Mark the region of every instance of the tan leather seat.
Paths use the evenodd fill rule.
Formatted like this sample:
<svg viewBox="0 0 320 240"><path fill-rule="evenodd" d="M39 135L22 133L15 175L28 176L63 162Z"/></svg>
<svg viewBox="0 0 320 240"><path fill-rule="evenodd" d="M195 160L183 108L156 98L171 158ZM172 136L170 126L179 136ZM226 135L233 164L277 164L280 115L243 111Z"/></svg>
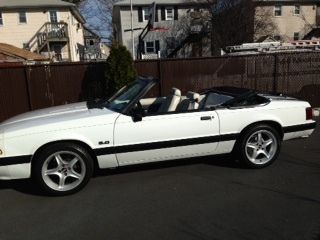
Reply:
<svg viewBox="0 0 320 240"><path fill-rule="evenodd" d="M165 100L161 105L158 111L160 113L171 112L175 111L177 107L180 102L181 98L181 92L180 90L176 88L172 88L172 89L169 96L167 96Z"/></svg>
<svg viewBox="0 0 320 240"><path fill-rule="evenodd" d="M187 98L191 99L190 100L190 102L188 110L195 110L199 109L200 95L200 94L193 92L189 91L187 94Z"/></svg>
<svg viewBox="0 0 320 240"><path fill-rule="evenodd" d="M195 110L199 109L200 95L200 94L193 92L189 91L187 94L186 98L182 100L180 104L178 106L176 111L183 112L190 110Z"/></svg>

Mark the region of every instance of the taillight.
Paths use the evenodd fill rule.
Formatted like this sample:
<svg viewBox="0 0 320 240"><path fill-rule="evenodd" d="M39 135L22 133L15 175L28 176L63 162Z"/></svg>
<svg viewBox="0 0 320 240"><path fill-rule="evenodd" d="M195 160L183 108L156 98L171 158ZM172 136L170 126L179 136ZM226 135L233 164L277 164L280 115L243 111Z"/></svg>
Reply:
<svg viewBox="0 0 320 240"><path fill-rule="evenodd" d="M306 120L312 120L313 118L313 109L311 107L307 107L309 108L306 108Z"/></svg>

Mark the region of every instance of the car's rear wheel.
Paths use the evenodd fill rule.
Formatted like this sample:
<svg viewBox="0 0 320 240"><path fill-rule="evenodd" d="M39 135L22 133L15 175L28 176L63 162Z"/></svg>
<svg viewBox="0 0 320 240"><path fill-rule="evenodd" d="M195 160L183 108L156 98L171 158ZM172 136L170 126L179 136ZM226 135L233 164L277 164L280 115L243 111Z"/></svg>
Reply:
<svg viewBox="0 0 320 240"><path fill-rule="evenodd" d="M58 143L56 144L50 145L40 152L34 161L33 176L39 185L46 193L59 196L71 194L76 192L83 188L88 182L93 172L93 160L87 150L80 146L72 143Z"/></svg>
<svg viewBox="0 0 320 240"><path fill-rule="evenodd" d="M240 160L247 166L253 168L262 168L268 166L274 162L277 158L279 154L281 146L281 142L279 134L273 127L266 125L258 125L251 128L244 133L241 138L236 152L240 155Z"/></svg>

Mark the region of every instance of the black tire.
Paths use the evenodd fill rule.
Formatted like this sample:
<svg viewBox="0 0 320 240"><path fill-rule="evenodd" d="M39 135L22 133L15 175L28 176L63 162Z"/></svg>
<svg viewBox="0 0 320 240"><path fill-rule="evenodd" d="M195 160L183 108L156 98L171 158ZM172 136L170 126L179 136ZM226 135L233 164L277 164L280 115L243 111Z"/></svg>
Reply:
<svg viewBox="0 0 320 240"><path fill-rule="evenodd" d="M264 125L260 124L262 125L257 125L252 127L248 129L242 134L240 138L236 143L234 154L240 159L241 163L247 167L257 169L266 167L272 164L278 157L280 151L281 145L281 140L280 135L277 130L272 127L268 125ZM264 135L265 137L265 144L260 144L258 140L256 144L255 140L257 137L257 140L260 132L263 140ZM272 142L271 145L265 146L267 143L267 138L268 136ZM269 152L269 159L266 154ZM254 156L259 152L256 158Z"/></svg>
<svg viewBox="0 0 320 240"><path fill-rule="evenodd" d="M43 191L49 195L58 196L62 196L75 193L82 189L89 181L93 173L93 160L92 158L85 148L73 143L55 143L47 147L40 152L33 161L32 170L32 177Z"/></svg>

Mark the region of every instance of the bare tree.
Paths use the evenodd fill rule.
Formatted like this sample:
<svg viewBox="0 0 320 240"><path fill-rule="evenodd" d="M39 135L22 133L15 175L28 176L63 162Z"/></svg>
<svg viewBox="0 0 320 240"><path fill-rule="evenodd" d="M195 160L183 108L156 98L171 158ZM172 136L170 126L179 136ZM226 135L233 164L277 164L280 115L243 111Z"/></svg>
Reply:
<svg viewBox="0 0 320 240"><path fill-rule="evenodd" d="M207 50L203 43L209 36L208 19L206 18L207 12L202 10L192 11L188 11L184 16L180 17L178 21L174 21L173 25L168 28L171 30L164 34L166 41L166 56L173 57L178 55L183 56L188 56L197 57L205 55L207 56L210 55Z"/></svg>
<svg viewBox="0 0 320 240"><path fill-rule="evenodd" d="M112 40L112 21L113 7L115 3L119 1L120 0L85 0L79 3L79 7L81 12L85 16L89 23L89 27L93 30L100 33L101 36L111 42Z"/></svg>
<svg viewBox="0 0 320 240"><path fill-rule="evenodd" d="M274 15L273 10L272 8L262 7L258 8L255 8L254 15L254 28L253 26L254 32L253 41L255 41L255 42L264 37L272 37L279 34L279 30L277 25L276 24L273 19Z"/></svg>
<svg viewBox="0 0 320 240"><path fill-rule="evenodd" d="M202 20L203 24L207 27L209 26L211 30L208 34L209 34L210 42L210 46L211 56L215 55L215 48L214 44L215 40L215 34L212 28L214 24L216 17L217 10L219 5L224 5L228 0L224 1L222 0L221 3L218 3L219 0L186 0L187 3L194 4L205 11L202 15Z"/></svg>
<svg viewBox="0 0 320 240"><path fill-rule="evenodd" d="M316 24L312 23L309 21L310 17L306 15L306 13L301 10L301 12L300 16L302 21L303 21L304 25L304 27L301 32L302 32L302 33L304 37L308 37L309 33L314 29L316 28ZM310 36L309 36L310 38L312 37Z"/></svg>
<svg viewBox="0 0 320 240"><path fill-rule="evenodd" d="M177 55L172 52L177 50L179 45L181 45L184 40L188 35L190 31L190 19L186 16L182 16L178 21L174 21L172 25L171 23L170 26L166 25L166 27L171 30L169 31L168 31L163 34L163 38L166 45L165 52L163 53L165 56L169 56L170 54Z"/></svg>
<svg viewBox="0 0 320 240"><path fill-rule="evenodd" d="M211 27L210 35L211 37L211 51L212 55L220 54L220 49L230 45L235 45L258 40L262 36L272 36L279 31L272 18L273 12L263 8L261 11L256 11L256 4L251 0L185 0L200 4L202 8L207 9L208 13L207 19L208 17Z"/></svg>

